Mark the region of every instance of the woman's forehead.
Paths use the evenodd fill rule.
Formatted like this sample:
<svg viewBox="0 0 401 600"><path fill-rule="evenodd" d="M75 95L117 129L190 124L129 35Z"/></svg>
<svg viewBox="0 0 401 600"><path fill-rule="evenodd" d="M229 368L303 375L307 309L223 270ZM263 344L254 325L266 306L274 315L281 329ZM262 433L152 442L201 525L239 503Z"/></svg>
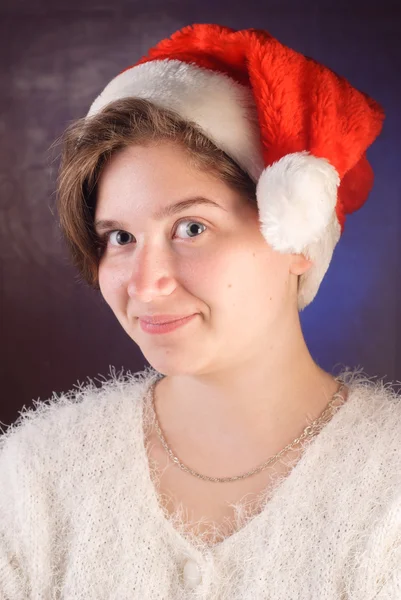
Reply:
<svg viewBox="0 0 401 600"><path fill-rule="evenodd" d="M134 211L140 215L150 217L156 221L163 220L193 207L217 211L217 210L229 212L235 210L240 200L240 194L215 175L204 171L196 170L178 157L173 155L170 144L169 148L154 147L150 148L127 148L125 153L112 158L100 176L97 187L96 213L99 219L110 219L115 217L109 214L109 210L121 213Z"/></svg>

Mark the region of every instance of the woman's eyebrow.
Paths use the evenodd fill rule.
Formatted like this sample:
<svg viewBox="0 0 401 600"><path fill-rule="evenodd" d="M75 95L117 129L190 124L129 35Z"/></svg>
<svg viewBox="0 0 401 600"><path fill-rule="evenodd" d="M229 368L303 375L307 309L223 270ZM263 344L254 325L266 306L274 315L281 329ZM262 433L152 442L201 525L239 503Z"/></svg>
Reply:
<svg viewBox="0 0 401 600"><path fill-rule="evenodd" d="M174 215L195 205L207 205L219 208L227 212L227 209L221 205L211 200L201 196L197 196L197 197L186 199L170 205L164 206L153 214L154 220L158 221ZM123 223L113 220L97 220L94 225L97 230L116 228L124 229L125 228Z"/></svg>
<svg viewBox="0 0 401 600"><path fill-rule="evenodd" d="M155 220L161 220L167 217L172 216L186 209L195 205L207 205L219 208L226 211L224 207L217 203L207 198L200 196L191 198L185 199L173 204L162 207L159 211L155 212L153 216Z"/></svg>

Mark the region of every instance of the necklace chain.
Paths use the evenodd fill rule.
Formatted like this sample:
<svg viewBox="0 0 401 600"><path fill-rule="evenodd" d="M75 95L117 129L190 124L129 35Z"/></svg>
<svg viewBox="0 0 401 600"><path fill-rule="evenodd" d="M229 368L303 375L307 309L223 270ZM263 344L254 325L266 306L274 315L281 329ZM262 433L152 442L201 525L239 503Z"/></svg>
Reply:
<svg viewBox="0 0 401 600"><path fill-rule="evenodd" d="M331 399L324 411L303 430L302 434L276 454L257 467L242 474L229 477L212 477L205 475L199 473L183 463L173 452L166 440L158 420L155 405L155 397L154 392L156 383L152 387L152 405L156 431L161 443L173 462L182 470L196 477L206 481L223 483L224 482L230 482L244 479L249 477L264 470L270 465L275 462L286 452L292 449L304 439L315 435L320 429L320 425L325 422L326 417L333 412L335 400L340 397L344 402L344 398L341 394L342 389L346 386L342 383Z"/></svg>

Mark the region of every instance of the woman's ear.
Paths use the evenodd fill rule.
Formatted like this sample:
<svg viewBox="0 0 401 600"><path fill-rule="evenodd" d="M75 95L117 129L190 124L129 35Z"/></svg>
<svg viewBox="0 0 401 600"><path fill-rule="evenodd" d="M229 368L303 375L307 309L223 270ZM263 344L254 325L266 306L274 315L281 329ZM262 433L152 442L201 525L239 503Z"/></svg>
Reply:
<svg viewBox="0 0 401 600"><path fill-rule="evenodd" d="M302 254L292 254L292 260L290 264L290 273L297 275L301 275L308 271L313 264L313 262Z"/></svg>

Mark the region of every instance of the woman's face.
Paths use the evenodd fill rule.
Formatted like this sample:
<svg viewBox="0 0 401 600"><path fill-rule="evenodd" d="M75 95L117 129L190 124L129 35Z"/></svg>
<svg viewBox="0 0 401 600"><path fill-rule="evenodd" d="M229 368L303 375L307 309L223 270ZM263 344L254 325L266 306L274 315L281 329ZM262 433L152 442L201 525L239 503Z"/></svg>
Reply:
<svg viewBox="0 0 401 600"><path fill-rule="evenodd" d="M155 145L130 147L113 156L105 168L99 182L95 218L96 230L100 236L107 234L107 243L99 265L99 282L101 293L127 334L137 343L146 359L156 369L163 374L200 373L228 367L262 354L271 346L271 340L288 329L289 315L297 314L297 275L307 269L302 257L274 252L260 233L257 207L214 176L190 166L187 151L176 144L165 142ZM194 318L169 333L153 334L142 329L139 317L162 314L181 316L195 314ZM176 203L188 202L186 206L173 209ZM115 221L104 226L99 221Z"/></svg>

